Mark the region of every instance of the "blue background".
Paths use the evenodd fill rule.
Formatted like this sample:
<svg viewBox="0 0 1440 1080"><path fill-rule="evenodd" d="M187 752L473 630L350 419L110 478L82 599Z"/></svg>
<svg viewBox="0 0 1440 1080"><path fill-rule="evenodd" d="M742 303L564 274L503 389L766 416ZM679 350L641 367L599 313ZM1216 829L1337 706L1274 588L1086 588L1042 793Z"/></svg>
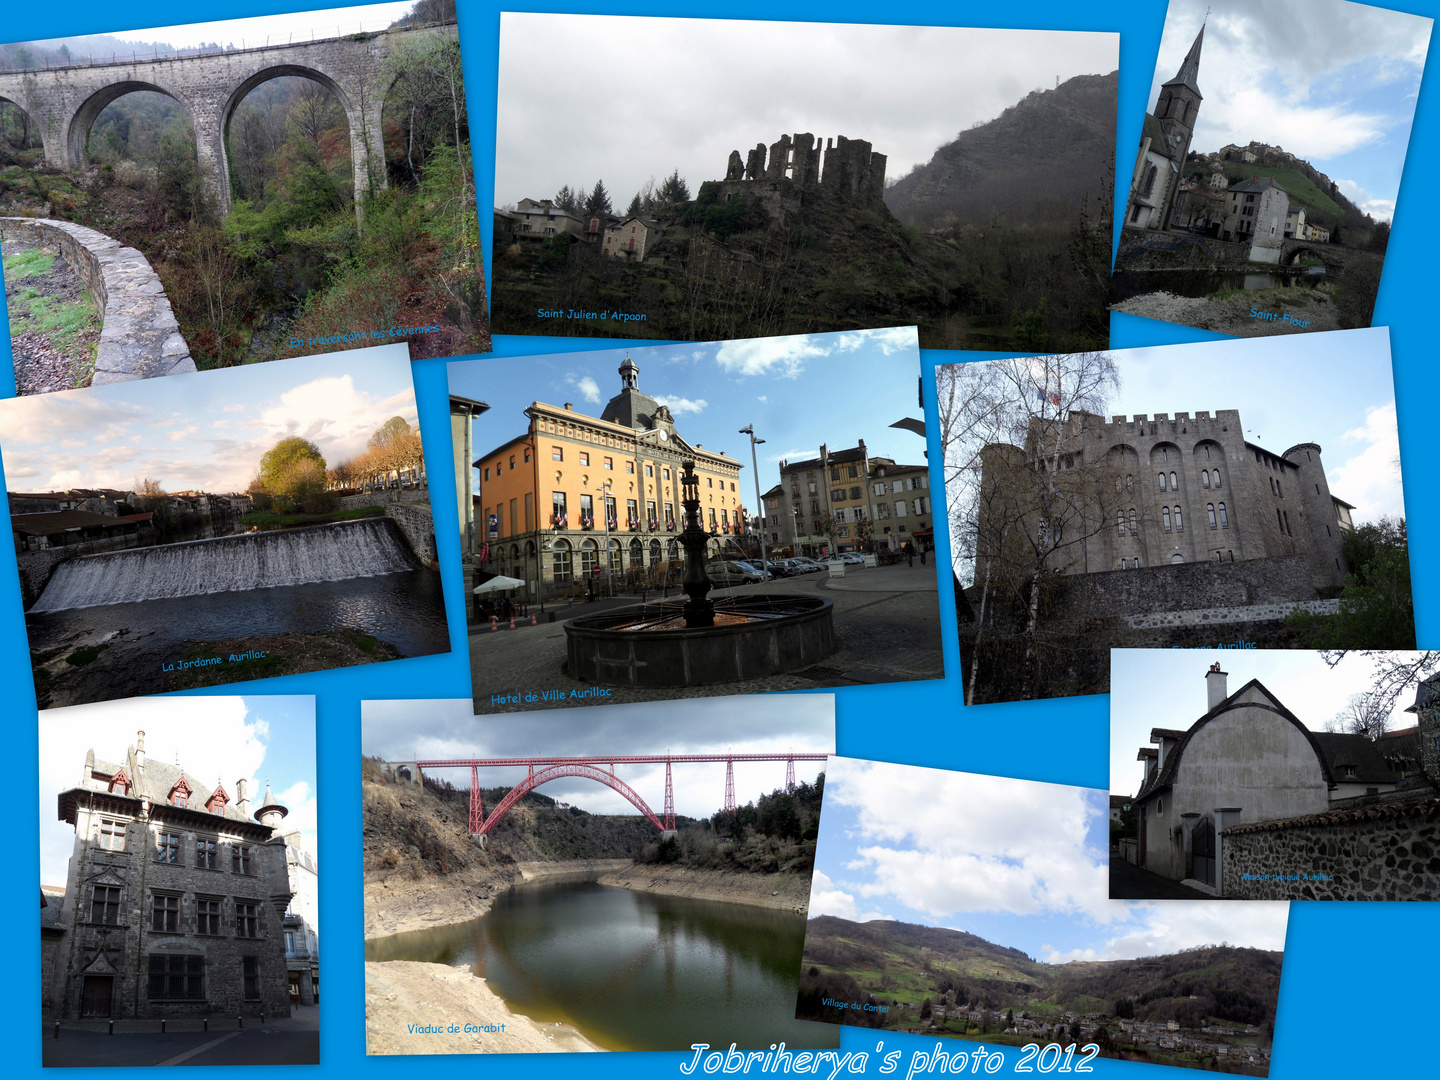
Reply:
<svg viewBox="0 0 1440 1080"><path fill-rule="evenodd" d="M1440 908L1430 904L1309 904L1292 905L1271 1075L1278 1080L1325 1075L1435 1075L1435 978L1440 957ZM441 1062L410 1058L366 1059L363 1034L360 789L357 776L360 702L366 698L469 697L465 625L458 584L456 531L437 529L455 651L451 654L231 686L215 692L317 695L323 924L322 1071L337 1078L414 1075ZM1107 789L1108 697L962 708L952 600L941 589L947 680L837 692L838 753ZM1440 584L1428 555L1440 552L1433 453L1428 452L1426 412L1435 400L1431 218L1440 126L1433 81L1422 88L1374 322L1391 327L1420 646L1440 645ZM1025 5L909 1L894 4L669 0L650 3L616 1L565 7L590 13L1049 28L1122 33L1118 147L1122 187L1138 140L1166 8L1163 0L1119 3L1035 0ZM12 1075L33 1076L40 1068L39 963L35 899L36 715L16 576L0 571L0 685L3 689L11 841L17 868L0 900L3 925L13 929L11 975L0 990ZM312 9L322 4L255 0L223 0L204 5L161 0L131 6L80 0L62 6L5 0L0 36L16 41ZM458 0L481 209L491 200L495 80L500 6L485 0ZM677 1077L685 1054L470 1059L441 1066L482 1071L505 1068L528 1077L568 1077L580 1066L591 1076L632 1078ZM443 516L453 504L444 359L413 365L435 505ZM1111 341L1115 348L1205 340L1214 335L1116 314ZM498 337L493 360L587 347L570 339ZM1180 1076L1158 1066L1101 1060L1093 1066L1098 1076ZM885 1049L927 1050L935 1040L889 1034ZM842 1050L874 1050L870 1033L845 1029ZM1404 9L1432 17L1440 13L1440 0L1412 0ZM926 352L924 366L988 355ZM0 394L14 393L5 337ZM575 131L583 139L585 109L600 106L578 101ZM701 1021L694 1040L708 1041ZM937 431L932 401L926 418ZM1019 1056L1010 1052L1005 1075Z"/></svg>

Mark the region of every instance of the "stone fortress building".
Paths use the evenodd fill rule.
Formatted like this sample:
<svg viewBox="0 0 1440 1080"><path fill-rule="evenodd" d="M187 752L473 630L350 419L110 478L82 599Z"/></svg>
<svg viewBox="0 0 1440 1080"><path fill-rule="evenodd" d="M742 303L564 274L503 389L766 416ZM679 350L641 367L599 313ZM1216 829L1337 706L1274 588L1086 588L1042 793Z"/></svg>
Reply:
<svg viewBox="0 0 1440 1080"><path fill-rule="evenodd" d="M253 810L244 779L237 780L233 800L222 784L209 785L175 765L147 758L143 730L119 762L102 761L89 750L77 785L58 794L58 817L76 828L64 895L46 944L53 952L43 1004L45 1015L57 1019L249 1017L289 1017L291 1006L283 921L293 896L286 843L279 830L288 810L272 798L268 784L261 806ZM313 1000L313 988L303 987L300 1000Z"/></svg>
<svg viewBox="0 0 1440 1080"><path fill-rule="evenodd" d="M1200 562L1227 563L1301 556L1315 588L1342 584L1350 568L1342 551L1343 534L1353 528L1350 504L1330 493L1319 444L1301 443L1279 455L1246 440L1238 410L1206 412L1105 417L1074 410L1063 422L1033 420L1024 449L998 443L985 449L983 486L991 490L998 484L1020 493L1020 505L1035 505L1027 530L1038 536L1044 463L1059 439L1060 484L1075 515L1062 527L1081 531L1082 541L1064 545L1052 554L1054 573L1072 575ZM986 553L981 551L976 580L984 575ZM1078 488L1067 480L1083 475Z"/></svg>
<svg viewBox="0 0 1440 1080"><path fill-rule="evenodd" d="M838 193L855 202L867 205L882 204L887 156L873 152L871 142L846 138L826 139L823 148L812 133L798 133L793 136L786 134L767 148L763 142L749 150L743 162L739 151L731 151L721 192L723 200L750 187L788 181L795 186Z"/></svg>

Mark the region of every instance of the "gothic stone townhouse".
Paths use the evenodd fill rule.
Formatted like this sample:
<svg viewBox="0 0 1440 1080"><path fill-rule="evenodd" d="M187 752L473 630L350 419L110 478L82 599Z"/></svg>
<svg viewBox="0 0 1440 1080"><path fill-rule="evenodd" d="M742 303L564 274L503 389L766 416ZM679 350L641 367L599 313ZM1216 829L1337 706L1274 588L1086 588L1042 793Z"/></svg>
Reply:
<svg viewBox="0 0 1440 1080"><path fill-rule="evenodd" d="M67 929L58 949L45 1012L57 1018L158 1018L220 1016L289 1016L290 1006L282 919L291 899L284 841L278 829L287 810L271 798L268 783L262 806L252 813L244 779L237 781L234 801L220 784L209 786L177 766L146 758L143 730L120 764L100 761L89 750L79 784L58 794L58 817L76 828L59 924Z"/></svg>

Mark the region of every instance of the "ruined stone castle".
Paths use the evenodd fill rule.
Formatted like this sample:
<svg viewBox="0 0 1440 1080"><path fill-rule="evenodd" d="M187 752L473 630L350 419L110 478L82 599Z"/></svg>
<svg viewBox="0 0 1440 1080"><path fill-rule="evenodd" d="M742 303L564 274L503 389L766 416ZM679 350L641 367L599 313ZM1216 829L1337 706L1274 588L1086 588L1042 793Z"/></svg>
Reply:
<svg viewBox="0 0 1440 1080"><path fill-rule="evenodd" d="M768 147L762 142L749 150L743 162L739 150L731 152L725 175L726 184L788 180L798 186L824 189L842 194L856 202L864 204L882 203L887 156L873 152L870 142L845 138L826 139L824 148L811 132L786 135Z"/></svg>

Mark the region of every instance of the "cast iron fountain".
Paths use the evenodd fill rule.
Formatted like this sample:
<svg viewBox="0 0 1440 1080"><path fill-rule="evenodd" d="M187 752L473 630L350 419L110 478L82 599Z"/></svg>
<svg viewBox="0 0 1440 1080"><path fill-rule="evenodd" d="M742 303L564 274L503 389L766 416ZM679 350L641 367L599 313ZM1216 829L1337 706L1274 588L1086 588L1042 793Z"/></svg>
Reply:
<svg viewBox="0 0 1440 1080"><path fill-rule="evenodd" d="M685 552L685 572L681 582L687 601L662 601L575 619L565 624L569 675L575 679L596 684L643 687L697 686L763 677L810 666L835 650L831 600L820 597L766 592L709 599L711 583L704 567L708 536L700 524L699 480L692 461L685 461L681 481L685 522L679 541Z"/></svg>

